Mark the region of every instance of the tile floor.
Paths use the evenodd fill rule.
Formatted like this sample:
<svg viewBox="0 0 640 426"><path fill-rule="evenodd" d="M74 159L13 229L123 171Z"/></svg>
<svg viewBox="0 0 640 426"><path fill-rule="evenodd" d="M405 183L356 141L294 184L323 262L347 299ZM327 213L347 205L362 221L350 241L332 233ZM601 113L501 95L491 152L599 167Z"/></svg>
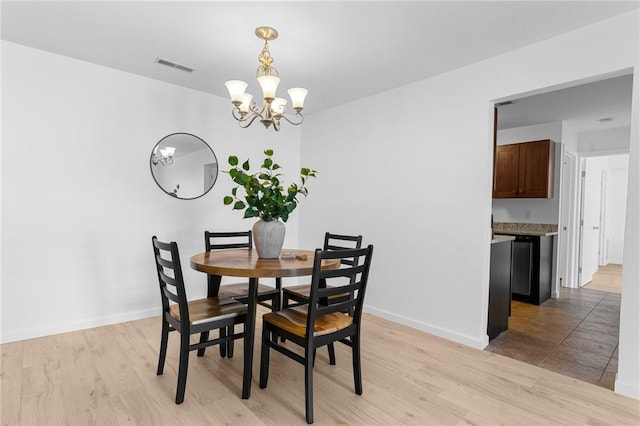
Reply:
<svg viewBox="0 0 640 426"><path fill-rule="evenodd" d="M583 288L577 289L561 288L560 298L548 300L539 306L515 301L512 302L512 314L509 320L509 329L491 341L486 350L493 352L613 390L617 363L620 302L620 294Z"/></svg>

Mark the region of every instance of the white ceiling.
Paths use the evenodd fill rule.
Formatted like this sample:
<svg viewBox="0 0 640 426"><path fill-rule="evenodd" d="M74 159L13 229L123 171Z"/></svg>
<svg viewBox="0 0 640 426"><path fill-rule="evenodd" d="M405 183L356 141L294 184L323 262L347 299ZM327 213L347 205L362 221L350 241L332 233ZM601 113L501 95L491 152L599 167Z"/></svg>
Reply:
<svg viewBox="0 0 640 426"><path fill-rule="evenodd" d="M259 95L254 77L262 42L253 34L257 26L272 26L278 30L280 37L271 43L271 52L282 80L281 90L298 85L310 89L304 111L311 113L404 85L549 38L639 7L640 1L465 1L374 1L222 2L216 1L60 2L1 1L1 20L2 39L217 95L227 97L224 82L229 79L241 79L250 82L249 92ZM157 56L195 69L194 73L187 73L155 63Z"/></svg>
<svg viewBox="0 0 640 426"><path fill-rule="evenodd" d="M498 107L498 129L506 129L537 124L561 121L567 122L570 126L578 132L585 132L630 126L633 76L628 74L541 94L515 99L508 105ZM611 121L600 122L603 118Z"/></svg>

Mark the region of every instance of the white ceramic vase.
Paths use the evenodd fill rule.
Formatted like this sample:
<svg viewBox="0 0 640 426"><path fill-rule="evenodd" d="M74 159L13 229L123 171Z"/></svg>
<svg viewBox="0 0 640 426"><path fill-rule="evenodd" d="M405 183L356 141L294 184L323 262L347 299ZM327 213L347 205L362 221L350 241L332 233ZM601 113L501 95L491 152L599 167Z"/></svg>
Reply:
<svg viewBox="0 0 640 426"><path fill-rule="evenodd" d="M285 224L278 220L266 221L260 219L253 225L253 235L254 243L257 253L260 258L265 258L270 259L279 257L284 242L285 232Z"/></svg>

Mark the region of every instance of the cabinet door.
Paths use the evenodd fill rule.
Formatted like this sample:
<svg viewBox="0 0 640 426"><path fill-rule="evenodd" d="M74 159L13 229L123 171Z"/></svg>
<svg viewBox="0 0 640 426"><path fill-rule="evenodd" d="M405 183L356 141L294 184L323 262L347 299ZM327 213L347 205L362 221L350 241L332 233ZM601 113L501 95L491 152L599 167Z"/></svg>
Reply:
<svg viewBox="0 0 640 426"><path fill-rule="evenodd" d="M551 198L553 195L553 184L554 156L555 148L550 140L532 142L524 143L519 144L519 175L518 196L528 198Z"/></svg>
<svg viewBox="0 0 640 426"><path fill-rule="evenodd" d="M493 194L493 198L514 198L518 196L519 169L518 165L519 159L519 144L512 144L496 146L495 160Z"/></svg>
<svg viewBox="0 0 640 426"><path fill-rule="evenodd" d="M529 241L516 240L513 244L512 291L514 299L529 301L528 299L532 296L532 273L533 251L533 243Z"/></svg>

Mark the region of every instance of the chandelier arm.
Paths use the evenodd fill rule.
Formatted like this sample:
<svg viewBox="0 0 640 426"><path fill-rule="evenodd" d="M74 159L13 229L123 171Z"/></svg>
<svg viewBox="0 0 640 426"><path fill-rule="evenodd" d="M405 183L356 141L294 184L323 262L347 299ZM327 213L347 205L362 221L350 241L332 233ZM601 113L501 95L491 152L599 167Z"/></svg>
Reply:
<svg viewBox="0 0 640 426"><path fill-rule="evenodd" d="M239 120L239 124L241 128L246 128L250 126L258 117L262 117L259 115L255 115L255 113L249 121L246 117L244 120ZM247 124L242 124L245 123Z"/></svg>
<svg viewBox="0 0 640 426"><path fill-rule="evenodd" d="M241 114L239 109L238 107L234 107L231 112L234 119L235 119L238 121L243 121L247 119Z"/></svg>
<svg viewBox="0 0 640 426"><path fill-rule="evenodd" d="M249 110L253 113L262 116L262 114L264 110L264 104L262 108L259 108L256 102L254 101L253 100L249 106Z"/></svg>
<svg viewBox="0 0 640 426"><path fill-rule="evenodd" d="M288 122L293 125L301 125L304 120L304 116L300 113L296 113L295 117L298 117L299 119L300 120L296 122L291 120L284 115L279 116L279 118L283 118L284 119Z"/></svg>

